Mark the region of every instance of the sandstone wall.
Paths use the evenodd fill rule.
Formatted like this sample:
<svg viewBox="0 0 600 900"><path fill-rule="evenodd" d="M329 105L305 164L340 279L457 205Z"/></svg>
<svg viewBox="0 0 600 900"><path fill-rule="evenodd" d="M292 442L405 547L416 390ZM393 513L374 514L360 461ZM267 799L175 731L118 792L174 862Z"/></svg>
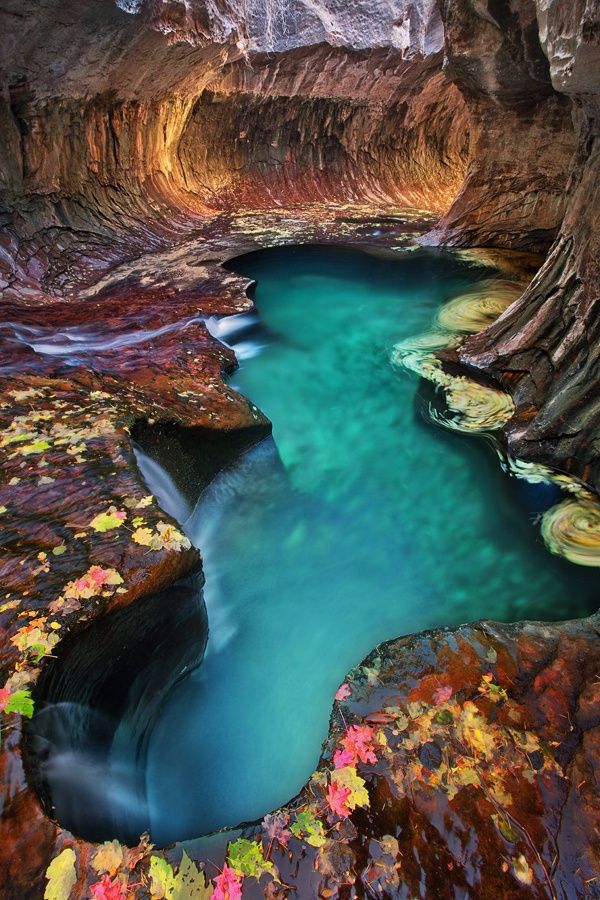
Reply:
<svg viewBox="0 0 600 900"><path fill-rule="evenodd" d="M598 311L600 300L600 9L595 2L556 0L537 0L537 12L541 42L548 59L553 90L571 104L577 135L577 148L569 166L564 201L565 213L558 237L537 276L522 297L491 328L468 340L461 354L465 363L496 375L511 387L517 401L517 414L509 433L509 443L517 456L540 460L586 477L597 490L600 486L599 446L597 439L600 411L598 394L600 329Z"/></svg>

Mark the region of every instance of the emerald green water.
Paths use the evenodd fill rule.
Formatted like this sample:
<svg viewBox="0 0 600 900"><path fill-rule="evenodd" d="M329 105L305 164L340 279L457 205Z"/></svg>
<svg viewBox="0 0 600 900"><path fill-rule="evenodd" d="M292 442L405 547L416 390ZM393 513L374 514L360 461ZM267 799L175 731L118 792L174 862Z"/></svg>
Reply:
<svg viewBox="0 0 600 900"><path fill-rule="evenodd" d="M348 670L382 640L427 628L486 618L506 621L527 618L560 619L584 614L598 607L597 577L547 554L529 520L550 499L503 475L486 442L443 432L424 420L416 395L418 382L393 370L388 358L395 342L427 329L439 305L490 274L445 254L422 251L390 257L329 246L270 249L235 260L235 271L257 281L255 300L261 321L257 332L240 337L240 349L253 351L231 381L273 421L273 438L246 454L237 468L219 476L201 499L186 528L203 552L210 636L204 663L173 692L151 737L147 781L151 833L159 843L256 818L293 797L314 769L326 734L333 695Z"/></svg>

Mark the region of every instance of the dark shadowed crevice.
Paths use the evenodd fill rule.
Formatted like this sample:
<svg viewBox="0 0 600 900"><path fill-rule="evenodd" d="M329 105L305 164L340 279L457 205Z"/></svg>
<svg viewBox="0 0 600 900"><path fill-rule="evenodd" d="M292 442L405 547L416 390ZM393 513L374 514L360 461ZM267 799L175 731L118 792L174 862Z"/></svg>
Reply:
<svg viewBox="0 0 600 900"><path fill-rule="evenodd" d="M177 489L192 508L201 494L218 472L234 463L243 452L270 434L270 426L263 425L230 431L220 431L203 428L186 428L174 423L164 422L153 424L140 419L131 430L132 439L145 454L167 472Z"/></svg>
<svg viewBox="0 0 600 900"><path fill-rule="evenodd" d="M144 777L147 736L164 700L175 684L202 661L208 636L208 623L202 592L203 576L198 572L153 595L99 619L89 628L70 635L61 645L59 654L44 667L34 693L36 713L26 730L25 760L30 784L35 787L47 814L77 835L90 840L102 840L109 833L133 845L147 824ZM126 766L119 761L126 757L130 763Z"/></svg>

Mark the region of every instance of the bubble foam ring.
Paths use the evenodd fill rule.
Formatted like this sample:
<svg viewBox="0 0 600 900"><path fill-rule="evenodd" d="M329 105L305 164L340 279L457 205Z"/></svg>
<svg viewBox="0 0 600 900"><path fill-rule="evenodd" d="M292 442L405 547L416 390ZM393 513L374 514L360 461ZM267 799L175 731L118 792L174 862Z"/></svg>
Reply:
<svg viewBox="0 0 600 900"><path fill-rule="evenodd" d="M444 387L448 411L455 415L447 415L430 407L430 416L439 424L456 431L468 433L488 432L498 430L510 419L514 412L514 404L510 395L500 390L483 385L473 380L461 376L452 379L451 384Z"/></svg>
<svg viewBox="0 0 600 900"><path fill-rule="evenodd" d="M475 291L469 292L455 298L444 305L437 314L437 324L450 332L468 334L475 333L490 325L521 295L523 288L515 282L507 282L499 283L487 282Z"/></svg>
<svg viewBox="0 0 600 900"><path fill-rule="evenodd" d="M449 383L452 378L443 372L441 361L436 357L435 352L452 346L458 342L459 337L446 331L433 331L409 338L395 345L391 357L392 364L439 384Z"/></svg>
<svg viewBox="0 0 600 900"><path fill-rule="evenodd" d="M541 533L546 546L551 552L579 565L594 567L600 566L600 504L595 500L577 498L565 500L550 509L543 515L541 523Z"/></svg>
<svg viewBox="0 0 600 900"><path fill-rule="evenodd" d="M501 465L509 474L533 484L540 483L553 483L566 492L577 496L582 499L593 500L595 496L586 486L572 476L554 471L543 464L517 459L513 457L501 459Z"/></svg>

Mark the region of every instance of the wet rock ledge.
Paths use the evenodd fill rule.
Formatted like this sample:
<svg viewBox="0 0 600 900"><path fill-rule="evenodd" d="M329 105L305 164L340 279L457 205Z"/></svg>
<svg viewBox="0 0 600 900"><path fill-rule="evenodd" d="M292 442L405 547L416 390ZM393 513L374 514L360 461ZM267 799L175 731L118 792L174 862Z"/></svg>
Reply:
<svg viewBox="0 0 600 900"><path fill-rule="evenodd" d="M598 832L600 813L598 796L600 617L554 625L535 623L504 625L488 622L408 637L381 644L347 678L336 694L329 736L318 769L296 799L251 828L155 852L145 841L132 850L113 842L99 846L83 843L45 822L39 827L55 860L48 872L50 885L62 874L78 897L187 897L220 896L313 897L600 897ZM5 897L37 896L36 880L24 880L25 861L21 853L11 861L11 880L4 890ZM34 875L34 859L28 854L28 878Z"/></svg>

